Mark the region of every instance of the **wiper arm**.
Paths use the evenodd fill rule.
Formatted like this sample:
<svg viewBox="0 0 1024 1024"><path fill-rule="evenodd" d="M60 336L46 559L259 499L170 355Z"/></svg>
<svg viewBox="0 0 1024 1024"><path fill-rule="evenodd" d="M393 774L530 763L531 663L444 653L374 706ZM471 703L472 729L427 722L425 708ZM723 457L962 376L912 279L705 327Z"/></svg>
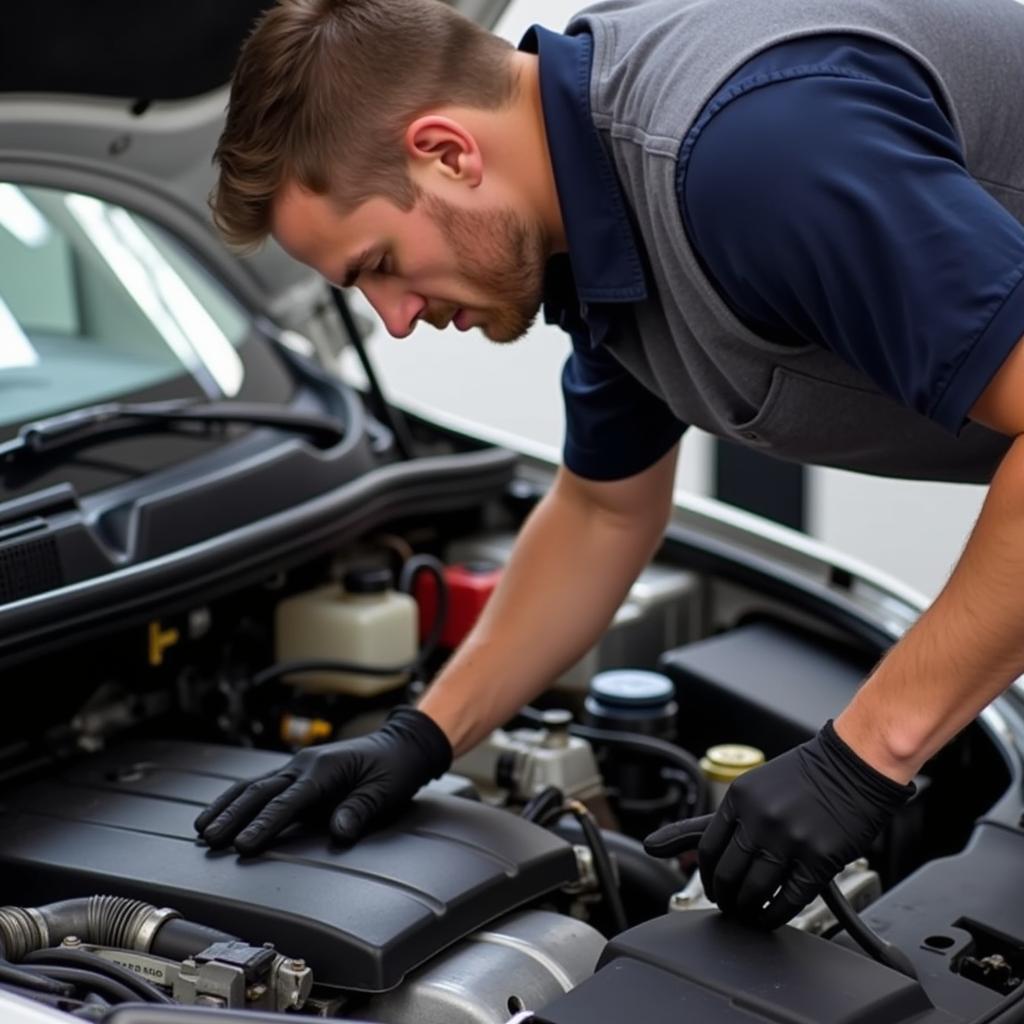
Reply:
<svg viewBox="0 0 1024 1024"><path fill-rule="evenodd" d="M90 406L23 425L16 438L0 445L0 464L13 462L24 456L49 455L61 450L82 447L120 434L173 430L194 425L210 427L234 423L281 428L310 436L317 443L328 446L338 443L345 435L345 427L338 419L327 415L300 412L269 403L199 402L188 399L145 403L107 403Z"/></svg>

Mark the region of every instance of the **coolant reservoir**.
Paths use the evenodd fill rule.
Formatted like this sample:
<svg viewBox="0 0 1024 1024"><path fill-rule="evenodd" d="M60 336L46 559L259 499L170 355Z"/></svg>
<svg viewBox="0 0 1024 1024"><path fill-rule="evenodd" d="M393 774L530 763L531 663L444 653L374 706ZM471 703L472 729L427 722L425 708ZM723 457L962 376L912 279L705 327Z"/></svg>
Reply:
<svg viewBox="0 0 1024 1024"><path fill-rule="evenodd" d="M345 575L341 586L333 583L285 599L277 607L275 615L275 636L276 656L279 661L314 659L335 659L363 666L386 667L411 664L417 653L417 605L412 596L393 590L390 570L375 567L352 570ZM285 679L308 691L370 697L402 685L408 678L409 672L384 676L344 672L323 671L298 674Z"/></svg>

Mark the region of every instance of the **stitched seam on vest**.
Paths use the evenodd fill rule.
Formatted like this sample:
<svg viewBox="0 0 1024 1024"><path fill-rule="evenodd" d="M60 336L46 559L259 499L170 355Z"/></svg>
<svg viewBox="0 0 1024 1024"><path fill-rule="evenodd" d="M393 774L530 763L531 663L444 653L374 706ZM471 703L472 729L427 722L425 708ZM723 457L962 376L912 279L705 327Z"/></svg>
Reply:
<svg viewBox="0 0 1024 1024"><path fill-rule="evenodd" d="M613 125L608 128L609 133L613 138L641 145L647 153L658 156L664 156L674 159L679 146L679 140L670 136L655 135L647 132L640 128L628 125Z"/></svg>
<svg viewBox="0 0 1024 1024"><path fill-rule="evenodd" d="M824 34L851 34L884 43L900 51L920 66L929 79L944 113L948 118L966 159L966 141L960 116L948 87L934 64L915 48L896 36L860 25L843 22L826 28L792 30L771 38L742 56L711 93L709 99L714 96L728 78L748 62L767 50L789 42ZM581 21L590 22L590 31L593 38L601 37L602 56L614 56L613 45L617 31L616 21L583 11ZM609 131L617 127L646 131L638 126L615 120L611 111L596 111L592 109L591 115L595 124ZM593 76L591 98L595 101L601 80ZM861 77L868 81L875 79L844 69L844 76L854 78ZM603 67L610 69L615 61L609 60ZM594 27L599 25L602 31L594 33ZM696 126L691 123L690 132ZM569 27L576 23L575 18Z"/></svg>
<svg viewBox="0 0 1024 1024"><path fill-rule="evenodd" d="M714 118L719 113L735 100L770 85L812 78L840 78L853 81L874 82L876 78L836 65L803 65L781 71L758 75L738 83L718 102L712 103L694 124L680 145L675 172L675 196L684 196L686 187L686 180L693 149L701 133ZM701 265L701 270L710 287L737 320L753 333L758 334L730 306ZM804 345L793 346L796 353L822 347L818 342L809 342ZM679 215L688 239L689 235L685 212L680 208ZM700 258L691 243L691 248L699 266Z"/></svg>
<svg viewBox="0 0 1024 1024"><path fill-rule="evenodd" d="M1008 191L1018 195L1024 196L1024 187L1008 184L1008 183L975 176L975 180L984 185L988 185Z"/></svg>
<svg viewBox="0 0 1024 1024"><path fill-rule="evenodd" d="M837 65L803 65L775 72L761 74L745 80L732 87L724 96L710 104L687 133L680 147L680 177L678 185L682 187L689 158L700 134L720 112L737 99L770 85L810 78L840 78L868 83L878 81L871 76Z"/></svg>
<svg viewBox="0 0 1024 1024"><path fill-rule="evenodd" d="M612 164L613 154L606 152L606 160L598 162L598 168L602 183L611 199L611 204L616 215L617 233L625 261L642 284L645 278L643 267L637 254L631 230L623 230L621 225L628 222L624 198L621 193L621 186L616 177ZM598 139L598 144L603 146L592 112L591 84L594 55L591 51L591 62L580 62L577 81L578 98L585 108ZM636 287L632 285L629 289L615 288L587 288L588 298L592 301L635 298ZM591 35L591 46L593 46L593 36Z"/></svg>
<svg viewBox="0 0 1024 1024"><path fill-rule="evenodd" d="M685 267L705 302L711 301L719 324L723 324L734 337L763 351L781 353L790 356L823 351L821 345L815 342L787 345L769 341L752 330L731 310L707 277L691 245L678 201L674 199L665 213L665 217L676 218L683 261ZM620 136L620 141L636 146L649 158L666 161L677 167L673 174L678 174L677 150L679 145L678 140L671 139L672 148L664 151L646 145L648 137L641 131L635 129ZM640 236L643 246L648 244L641 230ZM674 188L673 196L678 194ZM656 140L663 137L651 137Z"/></svg>

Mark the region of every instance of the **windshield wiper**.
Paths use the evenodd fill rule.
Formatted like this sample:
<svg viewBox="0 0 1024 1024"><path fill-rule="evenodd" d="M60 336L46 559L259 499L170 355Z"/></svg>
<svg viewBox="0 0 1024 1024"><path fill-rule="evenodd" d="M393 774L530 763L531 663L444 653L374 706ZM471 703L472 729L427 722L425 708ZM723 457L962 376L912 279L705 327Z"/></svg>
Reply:
<svg viewBox="0 0 1024 1024"><path fill-rule="evenodd" d="M26 457L51 455L59 451L81 447L117 436L143 432L180 431L195 433L194 427L210 428L238 424L279 428L307 435L321 446L328 447L341 441L345 435L344 423L328 415L301 412L270 403L204 402L187 399L133 404L114 402L90 406L26 424L20 429L17 437L0 445L0 465L8 465Z"/></svg>

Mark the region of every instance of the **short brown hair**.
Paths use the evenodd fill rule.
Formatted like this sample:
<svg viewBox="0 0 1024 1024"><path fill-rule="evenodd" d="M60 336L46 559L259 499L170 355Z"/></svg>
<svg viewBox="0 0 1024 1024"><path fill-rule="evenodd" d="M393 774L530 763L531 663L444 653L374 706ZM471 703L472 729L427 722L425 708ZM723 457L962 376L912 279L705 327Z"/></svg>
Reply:
<svg viewBox="0 0 1024 1024"><path fill-rule="evenodd" d="M414 206L415 194L402 144L403 131L418 114L433 107L454 104L497 110L515 96L517 80L508 57L512 47L439 0L280 0L259 21L245 43L234 71L227 120L214 155L221 172L210 202L215 224L229 243L242 249L257 246L269 233L271 203L279 188L291 180L320 195L330 194L342 210L352 209L370 197L384 195L406 210Z"/></svg>

